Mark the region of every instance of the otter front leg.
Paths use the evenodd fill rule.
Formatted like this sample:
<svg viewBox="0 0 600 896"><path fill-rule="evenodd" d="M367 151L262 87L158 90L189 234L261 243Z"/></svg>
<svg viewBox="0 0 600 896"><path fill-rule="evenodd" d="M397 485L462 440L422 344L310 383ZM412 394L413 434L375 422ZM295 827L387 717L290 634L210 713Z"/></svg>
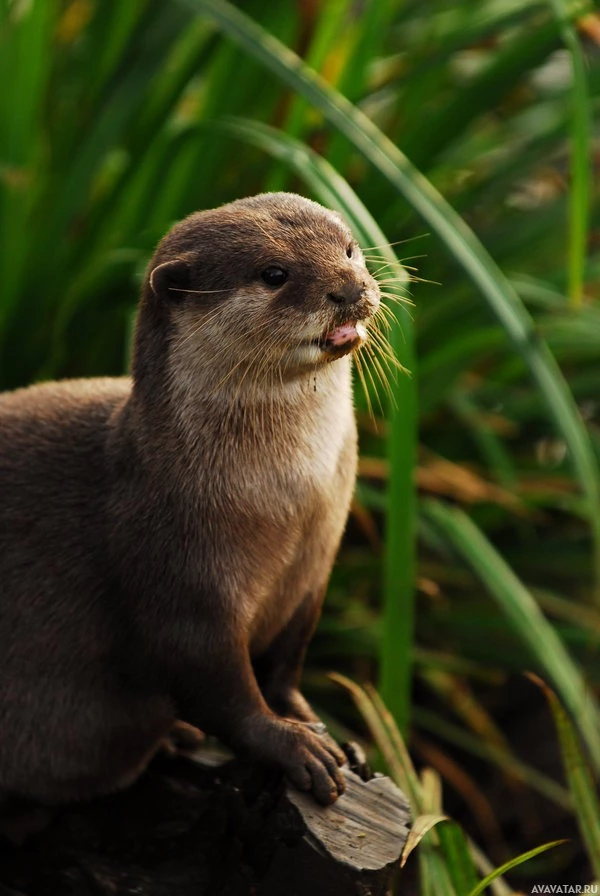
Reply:
<svg viewBox="0 0 600 896"><path fill-rule="evenodd" d="M307 595L287 624L267 649L254 663L257 678L265 699L271 708L279 715L309 723L320 723L318 718L300 692L299 687L306 650L319 619L323 597L323 592Z"/></svg>
<svg viewBox="0 0 600 896"><path fill-rule="evenodd" d="M321 737L301 722L280 718L269 708L257 684L247 645L221 632L203 630L203 656L183 663L180 650L177 664L174 697L181 715L185 720L218 737L235 751L252 757L259 761L278 765L300 790L312 790L317 801L324 805L331 803L344 791L344 778L339 768L345 761L345 756L336 744Z"/></svg>

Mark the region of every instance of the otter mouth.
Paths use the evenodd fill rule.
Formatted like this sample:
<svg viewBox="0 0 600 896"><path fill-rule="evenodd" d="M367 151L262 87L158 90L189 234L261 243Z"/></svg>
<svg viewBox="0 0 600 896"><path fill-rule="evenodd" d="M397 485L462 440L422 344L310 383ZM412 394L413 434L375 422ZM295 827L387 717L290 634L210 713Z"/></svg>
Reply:
<svg viewBox="0 0 600 896"><path fill-rule="evenodd" d="M331 360L341 357L353 351L365 342L368 336L365 324L361 321L349 321L328 331L321 337L312 343L328 355Z"/></svg>

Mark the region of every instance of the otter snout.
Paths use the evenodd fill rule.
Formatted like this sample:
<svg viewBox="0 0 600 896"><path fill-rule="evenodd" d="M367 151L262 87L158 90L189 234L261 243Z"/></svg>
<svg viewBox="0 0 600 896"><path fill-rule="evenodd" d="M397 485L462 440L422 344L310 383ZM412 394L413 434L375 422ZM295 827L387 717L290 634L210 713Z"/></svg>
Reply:
<svg viewBox="0 0 600 896"><path fill-rule="evenodd" d="M339 308L355 305L360 303L363 307L363 312L369 315L374 313L377 309L379 302L379 292L376 282L369 283L365 280L348 279L341 283L326 294L329 301Z"/></svg>
<svg viewBox="0 0 600 896"><path fill-rule="evenodd" d="M354 304L367 296L367 286L365 282L350 281L339 287L336 291L329 292L326 297L334 303L338 305L345 305Z"/></svg>

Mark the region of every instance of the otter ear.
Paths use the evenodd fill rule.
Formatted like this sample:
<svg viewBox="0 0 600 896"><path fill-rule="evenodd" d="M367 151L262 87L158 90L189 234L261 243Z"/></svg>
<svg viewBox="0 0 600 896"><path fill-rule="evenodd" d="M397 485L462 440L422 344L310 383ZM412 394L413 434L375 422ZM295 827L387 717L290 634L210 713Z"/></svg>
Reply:
<svg viewBox="0 0 600 896"><path fill-rule="evenodd" d="M190 285L191 275L191 266L185 258L176 258L157 265L149 272L149 285L152 292L157 298L171 302L177 302L182 300Z"/></svg>

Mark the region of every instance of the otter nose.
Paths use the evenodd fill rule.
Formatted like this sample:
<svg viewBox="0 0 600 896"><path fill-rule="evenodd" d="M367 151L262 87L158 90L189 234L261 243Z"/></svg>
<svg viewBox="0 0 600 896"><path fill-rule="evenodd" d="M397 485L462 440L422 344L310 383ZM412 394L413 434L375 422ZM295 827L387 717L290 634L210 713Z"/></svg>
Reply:
<svg viewBox="0 0 600 896"><path fill-rule="evenodd" d="M345 305L353 304L363 298L365 293L365 283L350 282L344 284L334 292L329 292L327 295L328 299L336 304Z"/></svg>

